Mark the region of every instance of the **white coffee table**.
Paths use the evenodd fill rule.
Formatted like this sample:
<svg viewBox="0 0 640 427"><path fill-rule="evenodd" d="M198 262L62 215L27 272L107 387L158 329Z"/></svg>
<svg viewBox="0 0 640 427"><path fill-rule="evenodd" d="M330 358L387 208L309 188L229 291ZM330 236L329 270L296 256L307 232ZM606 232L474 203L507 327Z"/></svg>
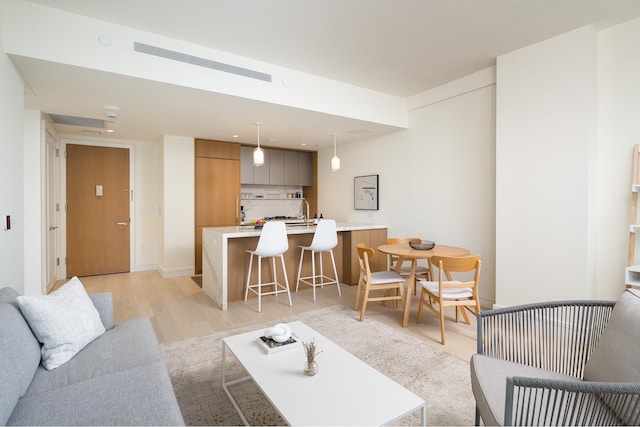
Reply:
<svg viewBox="0 0 640 427"><path fill-rule="evenodd" d="M421 409L422 425L426 425L426 403L423 399L362 361L300 321L288 323L294 333L304 341L309 341L315 338L322 353L316 359L319 365L319 374L310 377L303 374L305 355L302 346L267 355L255 339L264 333L264 329L224 338L222 345L222 387L244 423L249 425L239 405L229 391L230 386L248 380L253 380L285 421L290 425L344 426L357 425L382 425L392 423L416 411ZM227 349L231 352L250 376L230 381L225 378L225 354Z"/></svg>

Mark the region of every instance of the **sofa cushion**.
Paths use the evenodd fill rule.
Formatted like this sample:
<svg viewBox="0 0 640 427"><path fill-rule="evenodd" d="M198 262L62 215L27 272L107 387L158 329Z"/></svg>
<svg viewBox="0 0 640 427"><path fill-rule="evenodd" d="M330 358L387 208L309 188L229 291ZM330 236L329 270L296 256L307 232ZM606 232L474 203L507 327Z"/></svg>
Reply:
<svg viewBox="0 0 640 427"><path fill-rule="evenodd" d="M6 424L16 405L21 394L20 391L20 384L15 371L9 359L5 356L1 346L0 349L0 421L0 425L6 425Z"/></svg>
<svg viewBox="0 0 640 427"><path fill-rule="evenodd" d="M506 388L506 379L513 376L568 380L578 381L574 377L553 372L479 354L473 354L470 365L472 390L476 399L476 404L483 415L484 425L503 425L504 419Z"/></svg>
<svg viewBox="0 0 640 427"><path fill-rule="evenodd" d="M8 425L185 425L183 421L164 362L157 362L148 365L94 378L44 393L22 397L8 421Z"/></svg>
<svg viewBox="0 0 640 427"><path fill-rule="evenodd" d="M640 353L640 330L637 326L640 322L640 290L626 289L621 295L617 301L602 335L585 366L584 379L589 381L612 382L640 382L640 365L636 359Z"/></svg>
<svg viewBox="0 0 640 427"><path fill-rule="evenodd" d="M78 278L74 277L53 293L49 295L30 297L20 296L16 298L23 314L37 338L43 345L41 350L43 367L50 370L62 365L74 356L89 343L106 331L98 312Z"/></svg>
<svg viewBox="0 0 640 427"><path fill-rule="evenodd" d="M0 303L0 345L5 358L3 365L11 366L19 383L19 395L22 396L29 386L40 363L40 345L28 325L17 306L10 303Z"/></svg>
<svg viewBox="0 0 640 427"><path fill-rule="evenodd" d="M74 357L62 366L50 371L40 367L34 377L31 385L27 391L25 396L48 392L66 386L118 372L132 369L154 363L160 362L164 363L154 331L153 327L149 318L143 317L120 323L97 339L90 343Z"/></svg>
<svg viewBox="0 0 640 427"><path fill-rule="evenodd" d="M0 303L13 303L17 304L16 297L20 295L17 291L10 287L5 287L1 289L0 290Z"/></svg>
<svg viewBox="0 0 640 427"><path fill-rule="evenodd" d="M89 295L92 302L98 311L105 330L109 330L113 328L114 324L113 307L113 298L111 293L98 293Z"/></svg>

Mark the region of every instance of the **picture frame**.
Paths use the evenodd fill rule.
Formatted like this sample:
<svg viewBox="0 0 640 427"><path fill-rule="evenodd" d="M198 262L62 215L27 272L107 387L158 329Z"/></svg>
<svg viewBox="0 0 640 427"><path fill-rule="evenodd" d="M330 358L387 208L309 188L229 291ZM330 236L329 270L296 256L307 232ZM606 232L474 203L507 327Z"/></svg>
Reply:
<svg viewBox="0 0 640 427"><path fill-rule="evenodd" d="M354 209L359 210L379 210L379 175L374 175L358 176L354 177Z"/></svg>

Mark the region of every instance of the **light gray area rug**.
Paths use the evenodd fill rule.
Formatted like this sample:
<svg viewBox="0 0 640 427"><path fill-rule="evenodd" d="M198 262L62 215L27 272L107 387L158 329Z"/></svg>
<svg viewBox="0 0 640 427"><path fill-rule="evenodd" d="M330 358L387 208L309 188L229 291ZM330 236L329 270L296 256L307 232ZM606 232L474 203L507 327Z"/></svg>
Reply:
<svg viewBox="0 0 640 427"><path fill-rule="evenodd" d="M471 391L469 363L462 360L417 338L370 318L360 323L356 312L341 306L335 306L280 319L284 323L296 320L303 322L408 389L425 399L427 406L427 425L473 425L475 402ZM276 322L270 322L160 345L162 350L182 413L187 425L241 425L242 423L221 387L221 354L222 338L271 326ZM231 387L231 391L251 425L283 425L283 421L252 380ZM227 381L246 375L237 361L227 352ZM400 425L420 425L420 411L399 421ZM318 375L322 375L322 355L317 358L320 366ZM322 402L311 402L320 406Z"/></svg>

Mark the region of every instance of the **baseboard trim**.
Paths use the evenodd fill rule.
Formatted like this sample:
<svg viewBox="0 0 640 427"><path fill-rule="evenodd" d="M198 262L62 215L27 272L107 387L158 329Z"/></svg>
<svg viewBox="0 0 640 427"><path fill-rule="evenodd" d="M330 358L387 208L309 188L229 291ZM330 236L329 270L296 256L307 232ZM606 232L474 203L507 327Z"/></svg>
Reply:
<svg viewBox="0 0 640 427"><path fill-rule="evenodd" d="M158 267L158 270L162 278L166 279L171 278L189 276L193 276L195 273L195 267L186 267L169 269L165 269L161 267Z"/></svg>
<svg viewBox="0 0 640 427"><path fill-rule="evenodd" d="M159 266L156 264L146 264L142 265L136 265L133 270L134 272L145 271L159 270Z"/></svg>

